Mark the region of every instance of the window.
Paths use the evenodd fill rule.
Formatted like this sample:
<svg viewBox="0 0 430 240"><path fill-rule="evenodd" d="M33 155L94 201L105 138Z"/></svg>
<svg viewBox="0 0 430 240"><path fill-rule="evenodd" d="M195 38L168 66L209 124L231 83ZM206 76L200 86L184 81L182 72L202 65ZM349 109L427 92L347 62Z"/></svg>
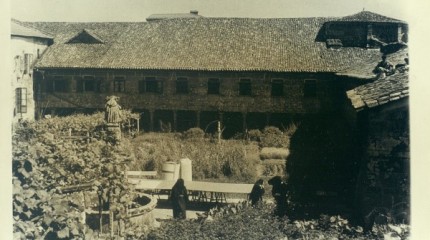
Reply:
<svg viewBox="0 0 430 240"><path fill-rule="evenodd" d="M114 92L124 92L125 90L125 77L115 77L114 80Z"/></svg>
<svg viewBox="0 0 430 240"><path fill-rule="evenodd" d="M24 55L24 74L29 74L31 69L31 65L33 61L33 54L29 54L27 53L25 54Z"/></svg>
<svg viewBox="0 0 430 240"><path fill-rule="evenodd" d="M141 81L139 81L139 92L142 93L162 93L163 91L163 82L158 80L154 77L145 77L145 79Z"/></svg>
<svg viewBox="0 0 430 240"><path fill-rule="evenodd" d="M15 90L16 94L16 113L26 113L27 111L27 89L25 88L18 88Z"/></svg>
<svg viewBox="0 0 430 240"><path fill-rule="evenodd" d="M251 80L249 79L240 79L239 86L239 95L246 96L250 96L251 94Z"/></svg>
<svg viewBox="0 0 430 240"><path fill-rule="evenodd" d="M283 96L283 90L284 86L283 81L282 79L274 79L272 80L271 89L271 96Z"/></svg>
<svg viewBox="0 0 430 240"><path fill-rule="evenodd" d="M158 93L159 91L158 85L157 81L155 77L146 77L145 80L145 86L146 92L154 93Z"/></svg>
<svg viewBox="0 0 430 240"><path fill-rule="evenodd" d="M52 82L52 91L55 92L68 92L68 83L64 78L63 76L55 76Z"/></svg>
<svg viewBox="0 0 430 240"><path fill-rule="evenodd" d="M316 97L317 95L317 83L315 79L305 79L304 82L304 92L303 90L304 96L305 98L312 97Z"/></svg>
<svg viewBox="0 0 430 240"><path fill-rule="evenodd" d="M81 92L98 92L98 88L99 88L98 84L94 76L83 76L79 84L79 89L77 89Z"/></svg>
<svg viewBox="0 0 430 240"><path fill-rule="evenodd" d="M209 78L208 81L208 88L207 93L210 94L219 94L220 87L220 83L219 79L215 78Z"/></svg>
<svg viewBox="0 0 430 240"><path fill-rule="evenodd" d="M176 93L181 94L187 94L188 92L188 79L183 77L179 77L178 79L177 77L176 84Z"/></svg>

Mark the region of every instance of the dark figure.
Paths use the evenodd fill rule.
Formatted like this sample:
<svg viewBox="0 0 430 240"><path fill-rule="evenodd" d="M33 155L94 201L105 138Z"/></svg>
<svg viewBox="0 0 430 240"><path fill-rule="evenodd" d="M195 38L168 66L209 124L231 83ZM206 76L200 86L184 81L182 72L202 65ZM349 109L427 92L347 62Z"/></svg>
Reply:
<svg viewBox="0 0 430 240"><path fill-rule="evenodd" d="M394 74L394 66L387 60L385 55L382 56L382 61L379 62L373 71L373 73L378 74L379 79L380 78L384 78L386 76Z"/></svg>
<svg viewBox="0 0 430 240"><path fill-rule="evenodd" d="M263 179L259 179L254 185L251 192L249 196L250 201L251 199L251 203L253 206L257 205L258 202L262 202L262 196L263 196L265 192L263 184Z"/></svg>
<svg viewBox="0 0 430 240"><path fill-rule="evenodd" d="M275 214L279 217L283 217L286 213L287 207L287 187L286 183L283 182L280 176L275 176L268 181L269 185L273 185L272 192L272 196L274 197L276 204Z"/></svg>
<svg viewBox="0 0 430 240"><path fill-rule="evenodd" d="M188 197L187 190L184 184L184 180L180 178L177 181L173 187L171 192L170 199L172 201L173 217L179 219L185 219L186 217L186 206L188 202Z"/></svg>
<svg viewBox="0 0 430 240"><path fill-rule="evenodd" d="M404 58L405 63L401 64L397 64L396 66L396 70L399 72L403 73L409 71L409 60L408 58Z"/></svg>

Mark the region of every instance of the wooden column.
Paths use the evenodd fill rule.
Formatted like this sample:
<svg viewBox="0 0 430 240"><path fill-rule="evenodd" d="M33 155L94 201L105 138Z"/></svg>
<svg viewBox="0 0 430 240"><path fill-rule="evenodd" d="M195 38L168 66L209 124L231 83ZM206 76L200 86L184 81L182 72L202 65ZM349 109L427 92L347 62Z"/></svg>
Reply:
<svg viewBox="0 0 430 240"><path fill-rule="evenodd" d="M149 119L150 117L149 121L150 119L149 126L149 131L153 131L154 129L154 110L149 110Z"/></svg>
<svg viewBox="0 0 430 240"><path fill-rule="evenodd" d="M247 114L246 112L242 112L242 126L243 124L242 129L242 130L244 133L247 129Z"/></svg>
<svg viewBox="0 0 430 240"><path fill-rule="evenodd" d="M402 31L402 27L399 23L397 29L397 42L402 42L402 35L403 37Z"/></svg>
<svg viewBox="0 0 430 240"><path fill-rule="evenodd" d="M270 122L271 113L270 115L270 113L266 113L266 126L269 126Z"/></svg>
<svg viewBox="0 0 430 240"><path fill-rule="evenodd" d="M200 111L196 111L196 127L200 128L200 116L201 112Z"/></svg>
<svg viewBox="0 0 430 240"><path fill-rule="evenodd" d="M370 46L370 42L373 35L373 28L372 24L368 24L367 27L367 42L366 47L369 48Z"/></svg>
<svg viewBox="0 0 430 240"><path fill-rule="evenodd" d="M173 113L173 131L175 131L176 133L177 129L177 111L174 110Z"/></svg>

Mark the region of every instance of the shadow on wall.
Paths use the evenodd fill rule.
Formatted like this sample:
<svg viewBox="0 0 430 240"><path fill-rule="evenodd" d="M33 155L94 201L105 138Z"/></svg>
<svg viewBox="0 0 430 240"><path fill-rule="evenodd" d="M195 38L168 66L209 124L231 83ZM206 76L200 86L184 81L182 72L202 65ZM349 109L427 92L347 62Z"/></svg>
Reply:
<svg viewBox="0 0 430 240"><path fill-rule="evenodd" d="M288 177L289 194L293 203L305 207L304 212L311 214L311 211L318 216L321 213L341 213L350 209L353 202L353 194L355 186L356 176L358 172L358 163L359 155L356 150L354 141L353 130L341 116L329 115L316 115L303 120L294 135L292 136L290 144L290 154L287 159L286 170Z"/></svg>

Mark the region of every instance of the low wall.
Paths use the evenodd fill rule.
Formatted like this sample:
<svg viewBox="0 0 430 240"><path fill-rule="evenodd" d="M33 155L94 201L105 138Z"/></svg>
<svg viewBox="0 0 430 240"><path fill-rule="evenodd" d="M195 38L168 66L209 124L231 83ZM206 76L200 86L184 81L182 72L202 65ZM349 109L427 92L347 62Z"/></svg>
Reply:
<svg viewBox="0 0 430 240"><path fill-rule="evenodd" d="M154 227L157 226L156 221L152 212L157 204L157 199L150 195L142 193L137 193L138 196L135 201L136 203L141 204L141 206L129 209L127 213L127 217L130 222L134 224L142 225L146 225L150 227ZM98 210L90 209L85 209L86 217L86 224L92 229L96 230L100 229L99 214ZM102 211L102 225L109 224L109 211ZM114 227L114 232L118 231L118 219L114 217L113 229ZM107 230L102 229L106 232Z"/></svg>

